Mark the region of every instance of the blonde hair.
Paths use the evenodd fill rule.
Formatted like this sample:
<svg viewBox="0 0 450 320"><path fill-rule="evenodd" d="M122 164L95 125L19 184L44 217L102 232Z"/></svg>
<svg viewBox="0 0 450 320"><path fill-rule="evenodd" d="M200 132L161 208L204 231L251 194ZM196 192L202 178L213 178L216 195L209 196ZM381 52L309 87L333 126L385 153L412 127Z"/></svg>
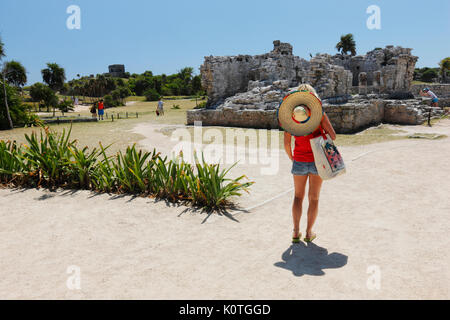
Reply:
<svg viewBox="0 0 450 320"><path fill-rule="evenodd" d="M304 90L311 92L312 92L319 100L320 98L316 91L311 85L307 84L300 84L297 90L300 91L306 91Z"/></svg>

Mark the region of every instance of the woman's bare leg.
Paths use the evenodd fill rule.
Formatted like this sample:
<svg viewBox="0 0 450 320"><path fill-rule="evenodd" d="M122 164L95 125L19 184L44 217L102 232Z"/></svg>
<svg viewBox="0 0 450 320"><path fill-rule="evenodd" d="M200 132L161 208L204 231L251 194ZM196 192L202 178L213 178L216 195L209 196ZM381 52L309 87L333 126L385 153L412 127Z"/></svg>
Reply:
<svg viewBox="0 0 450 320"><path fill-rule="evenodd" d="M302 214L302 204L305 193L305 189L306 183L308 176L306 175L294 175L294 181L295 191L293 204L292 208L292 212L294 229L294 236L298 236L301 216Z"/></svg>
<svg viewBox="0 0 450 320"><path fill-rule="evenodd" d="M309 174L309 187L308 196L309 204L307 214L307 222L306 237L310 237L312 234L312 228L314 224L318 214L318 210L319 198L322 182L323 180L317 175Z"/></svg>

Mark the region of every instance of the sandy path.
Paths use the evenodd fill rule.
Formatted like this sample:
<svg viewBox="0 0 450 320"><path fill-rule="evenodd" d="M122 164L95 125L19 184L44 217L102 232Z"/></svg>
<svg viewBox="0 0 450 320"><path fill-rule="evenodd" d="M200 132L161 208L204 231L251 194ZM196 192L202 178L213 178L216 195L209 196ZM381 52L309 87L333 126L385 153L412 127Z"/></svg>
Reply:
<svg viewBox="0 0 450 320"><path fill-rule="evenodd" d="M92 104L90 105L78 105L74 106L74 111L72 112L80 112L89 111L92 106Z"/></svg>
<svg viewBox="0 0 450 320"><path fill-rule="evenodd" d="M449 299L450 227L448 216L450 211L448 161L450 154L450 138L439 140L400 140L358 147L341 147L348 174L324 183L316 229L318 237L314 244L290 246L292 191L250 212L237 213L233 219L215 214L211 216L147 198L115 197L84 192L52 192L36 190L0 190L0 298L134 298L167 299L208 299L212 298L245 299L362 298L389 299L428 298ZM243 196L238 202L244 207L253 206L292 187L289 160L280 152L280 171L276 176L261 175L259 165L241 164L233 170L237 174L244 172L255 182L250 196ZM168 138L147 128L147 139L141 141L141 145L155 145L169 151L175 142L168 142ZM81 272L81 290L69 290L66 285L67 267L77 265ZM432 127L401 127L406 130L450 134L450 120L445 120ZM380 273L380 289L375 289L367 285L370 269ZM301 228L304 233L305 218L304 214ZM138 131L145 131L144 125Z"/></svg>

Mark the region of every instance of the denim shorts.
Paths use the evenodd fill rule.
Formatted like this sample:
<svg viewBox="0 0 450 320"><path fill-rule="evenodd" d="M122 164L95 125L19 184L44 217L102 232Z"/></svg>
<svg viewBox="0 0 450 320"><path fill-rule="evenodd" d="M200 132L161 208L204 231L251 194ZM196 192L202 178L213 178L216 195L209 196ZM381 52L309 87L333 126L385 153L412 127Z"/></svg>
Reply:
<svg viewBox="0 0 450 320"><path fill-rule="evenodd" d="M304 175L313 174L318 175L317 169L315 165L315 162L303 162L293 161L293 163L291 173L294 175Z"/></svg>
<svg viewBox="0 0 450 320"><path fill-rule="evenodd" d="M434 98L433 100L432 98L432 103L438 103L439 99L438 101L438 98Z"/></svg>

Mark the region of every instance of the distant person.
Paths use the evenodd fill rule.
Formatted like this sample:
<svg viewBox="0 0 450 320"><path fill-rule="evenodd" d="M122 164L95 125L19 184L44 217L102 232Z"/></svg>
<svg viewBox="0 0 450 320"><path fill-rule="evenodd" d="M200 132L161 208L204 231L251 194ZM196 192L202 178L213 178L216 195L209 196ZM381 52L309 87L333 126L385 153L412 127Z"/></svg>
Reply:
<svg viewBox="0 0 450 320"><path fill-rule="evenodd" d="M79 102L78 98L76 97L75 96L74 105L78 106Z"/></svg>
<svg viewBox="0 0 450 320"><path fill-rule="evenodd" d="M161 97L158 103L157 110L158 111L157 114L162 115L164 115L164 110L163 108L164 104L162 100L162 97Z"/></svg>
<svg viewBox="0 0 450 320"><path fill-rule="evenodd" d="M90 113L91 111L92 118L97 118L97 113L96 109L97 109L96 103L93 103L92 107L90 109Z"/></svg>
<svg viewBox="0 0 450 320"><path fill-rule="evenodd" d="M437 108L439 107L438 104L439 99L438 98L434 92L432 92L429 88L425 88L420 91L420 95L425 97L429 97L432 99L431 102L431 106Z"/></svg>
<svg viewBox="0 0 450 320"><path fill-rule="evenodd" d="M434 92L433 92L428 88L424 88L419 92L421 96L428 97L432 98L431 103L431 107L439 108L438 103L438 98ZM431 108L429 109L428 118L428 126L431 126Z"/></svg>
<svg viewBox="0 0 450 320"><path fill-rule="evenodd" d="M104 104L102 99L101 99L98 104L98 112L99 120L105 120L103 119L104 115Z"/></svg>

